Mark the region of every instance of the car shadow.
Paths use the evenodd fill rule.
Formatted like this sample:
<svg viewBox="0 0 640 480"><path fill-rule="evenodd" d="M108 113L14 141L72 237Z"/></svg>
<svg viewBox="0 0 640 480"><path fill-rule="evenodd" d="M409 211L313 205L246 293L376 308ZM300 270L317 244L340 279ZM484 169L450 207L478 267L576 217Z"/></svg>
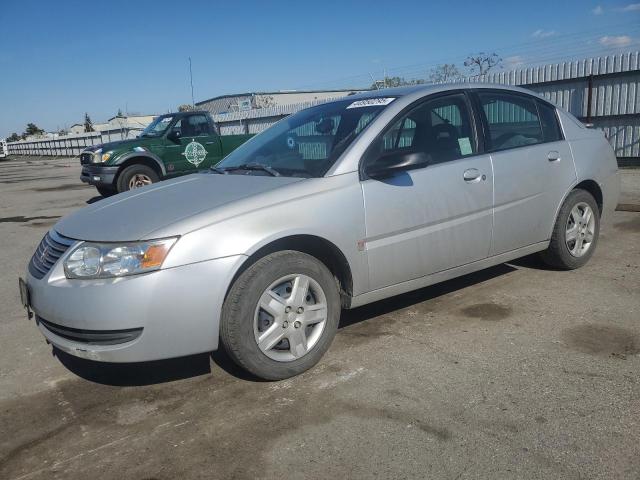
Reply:
<svg viewBox="0 0 640 480"><path fill-rule="evenodd" d="M88 204L92 204L99 201L107 197L105 197L98 195L87 200L86 203Z"/></svg>
<svg viewBox="0 0 640 480"><path fill-rule="evenodd" d="M403 309L413 305L432 300L436 298L503 275L518 270L509 264L501 264L496 266L459 277L423 288L385 299L350 310L343 310L340 322L339 329L395 311Z"/></svg>
<svg viewBox="0 0 640 480"><path fill-rule="evenodd" d="M509 262L509 265L525 268L538 270L553 271L562 271L562 269L552 266L547 264L543 261L538 253L536 253L523 257L517 259Z"/></svg>
<svg viewBox="0 0 640 480"><path fill-rule="evenodd" d="M134 363L114 363L98 362L73 356L53 346L53 354L69 371L86 380L104 385L119 386L142 386L165 383L199 376L211 373L210 354L206 353L171 359Z"/></svg>
<svg viewBox="0 0 640 480"><path fill-rule="evenodd" d="M221 369L233 377L246 381L259 382L263 380L248 373L236 365L221 347L218 351L172 359L135 363L109 363L93 361L72 356L54 347L53 354L66 368L76 375L88 381L111 386L144 386L181 380L212 373L211 368L211 360ZM481 283L517 270L513 266L503 264L417 290L350 310L343 310L340 321L339 329L423 302Z"/></svg>

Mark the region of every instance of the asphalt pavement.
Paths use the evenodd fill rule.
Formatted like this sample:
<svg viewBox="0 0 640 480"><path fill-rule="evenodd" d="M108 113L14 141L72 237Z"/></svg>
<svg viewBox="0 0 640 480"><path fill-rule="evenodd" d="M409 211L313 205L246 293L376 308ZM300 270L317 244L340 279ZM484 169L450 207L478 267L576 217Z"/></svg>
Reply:
<svg viewBox="0 0 640 480"><path fill-rule="evenodd" d="M546 269L531 257L343 313L340 330L331 349L317 367L296 378L278 382L256 382L239 371L220 353L135 365L103 365L55 353L20 307L17 282L42 235L62 216L100 199L95 190L80 183L77 160L33 160L0 161L0 479L158 479L191 478L216 479L361 479L536 479L640 479L640 214L629 207L615 213L612 227L604 233L589 265L570 273ZM640 170L624 170L622 205L640 205Z"/></svg>

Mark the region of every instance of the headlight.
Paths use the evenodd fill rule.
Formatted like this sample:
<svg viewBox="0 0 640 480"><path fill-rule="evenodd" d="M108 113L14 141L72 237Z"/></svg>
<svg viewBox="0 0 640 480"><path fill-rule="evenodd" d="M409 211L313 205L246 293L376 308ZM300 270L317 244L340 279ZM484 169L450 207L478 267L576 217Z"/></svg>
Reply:
<svg viewBox="0 0 640 480"><path fill-rule="evenodd" d="M101 160L102 148L98 149L93 152L92 163L100 163L101 161Z"/></svg>
<svg viewBox="0 0 640 480"><path fill-rule="evenodd" d="M105 162L109 160L109 158L111 158L113 152L110 151L105 153L101 155L102 162Z"/></svg>
<svg viewBox="0 0 640 480"><path fill-rule="evenodd" d="M130 275L152 271L159 269L177 238L137 242L117 243L99 243L85 242L79 245L64 261L64 268L67 278L79 279L108 278Z"/></svg>

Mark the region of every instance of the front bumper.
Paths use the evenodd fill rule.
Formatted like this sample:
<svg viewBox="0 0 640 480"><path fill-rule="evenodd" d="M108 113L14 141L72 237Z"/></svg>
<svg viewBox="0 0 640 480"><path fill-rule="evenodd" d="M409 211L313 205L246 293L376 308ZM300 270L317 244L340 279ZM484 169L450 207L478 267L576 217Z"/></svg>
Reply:
<svg viewBox="0 0 640 480"><path fill-rule="evenodd" d="M115 279L89 280L70 280L65 277L62 265L64 254L47 275L40 280L27 273L27 282L30 294L31 307L35 314L39 329L49 342L71 355L97 361L125 363L157 360L217 350L220 316L226 291L235 271L246 257L239 255Z"/></svg>
<svg viewBox="0 0 640 480"><path fill-rule="evenodd" d="M96 186L113 187L119 168L118 166L106 166L99 164L89 164L87 165L83 165L80 177L80 180L85 183Z"/></svg>

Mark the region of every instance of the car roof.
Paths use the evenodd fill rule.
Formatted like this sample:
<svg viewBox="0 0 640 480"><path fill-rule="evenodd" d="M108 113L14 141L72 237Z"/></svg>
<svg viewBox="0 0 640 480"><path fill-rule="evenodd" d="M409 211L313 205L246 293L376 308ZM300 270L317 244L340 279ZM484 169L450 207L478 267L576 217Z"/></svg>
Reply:
<svg viewBox="0 0 640 480"><path fill-rule="evenodd" d="M536 95L534 92L518 87L501 84L492 83L466 82L457 82L453 83L424 84L398 87L387 88L376 90L372 90L351 95L345 98L354 99L379 98L384 97L401 97L413 94L417 94L421 93L425 95L438 92L453 90L490 89L499 89Z"/></svg>
<svg viewBox="0 0 640 480"><path fill-rule="evenodd" d="M176 112L163 114L158 116L158 118L162 117L166 117L170 116L175 117L179 117L194 114L203 114L208 116L209 112L202 110L192 110L194 111Z"/></svg>

